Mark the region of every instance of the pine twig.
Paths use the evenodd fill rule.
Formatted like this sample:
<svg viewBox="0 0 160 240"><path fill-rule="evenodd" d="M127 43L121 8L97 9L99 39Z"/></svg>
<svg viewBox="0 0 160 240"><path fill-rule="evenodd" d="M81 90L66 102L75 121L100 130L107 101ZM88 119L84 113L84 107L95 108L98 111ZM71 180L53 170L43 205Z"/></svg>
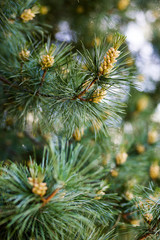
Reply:
<svg viewBox="0 0 160 240"><path fill-rule="evenodd" d="M8 85L12 85L11 84L7 79L2 76L0 76L0 81Z"/></svg>
<svg viewBox="0 0 160 240"><path fill-rule="evenodd" d="M0 76L0 81L14 88L19 89L30 94L33 94L34 96L35 93L31 91L24 89L22 89L17 85L16 84L12 85L12 83L2 76ZM90 101L86 99L81 97L82 96L87 92L87 90L98 80L97 78L93 80L80 94L71 99L72 100L76 100L78 98L82 101L88 101L86 102ZM52 98L59 99L53 95L45 94L39 92L39 88L36 93L37 97L39 95L43 97ZM40 86L42 86L44 81L45 75L46 77L47 70L45 70L42 76L42 77L41 81ZM66 100L68 99L63 99Z"/></svg>
<svg viewBox="0 0 160 240"><path fill-rule="evenodd" d="M22 89L21 87L16 84L13 85L12 83L2 76L0 76L0 81L4 83L5 84L9 85L9 86L20 90L24 92L26 92L30 94L34 95L35 93L26 89ZM53 98L57 99L58 98L53 95L45 94L37 92L36 96L37 95L39 95L43 97Z"/></svg>
<svg viewBox="0 0 160 240"><path fill-rule="evenodd" d="M114 229L117 225L119 222L121 218L121 214L119 214L117 219L114 225L113 225L111 229Z"/></svg>
<svg viewBox="0 0 160 240"><path fill-rule="evenodd" d="M90 100L91 99L87 99L79 97L80 100L83 101L89 102Z"/></svg>
<svg viewBox="0 0 160 240"><path fill-rule="evenodd" d="M43 207L57 194L61 188L57 188L51 195L46 198L42 198L43 203L42 206Z"/></svg>
<svg viewBox="0 0 160 240"><path fill-rule="evenodd" d="M46 68L43 72L42 78L40 84L40 86L41 88L44 82L45 77L46 75L47 71Z"/></svg>
<svg viewBox="0 0 160 240"><path fill-rule="evenodd" d="M156 233L155 232L154 230L155 230L157 226L160 221L159 219L158 223L155 224L150 230L150 232L144 234L136 240L144 240L149 236ZM149 225L151 224L149 223L148 223Z"/></svg>
<svg viewBox="0 0 160 240"><path fill-rule="evenodd" d="M46 68L43 72L43 73L40 84L37 90L36 95L39 95L40 89L43 85L44 81L47 71Z"/></svg>
<svg viewBox="0 0 160 240"><path fill-rule="evenodd" d="M84 94L85 96L85 94L88 90L89 89L91 88L94 83L99 79L95 78L85 89L72 99L73 100L77 99L78 98L83 101L87 101L83 98L81 98Z"/></svg>
<svg viewBox="0 0 160 240"><path fill-rule="evenodd" d="M144 235L137 239L138 240L144 240L149 236L153 234L155 232L151 232L144 234Z"/></svg>

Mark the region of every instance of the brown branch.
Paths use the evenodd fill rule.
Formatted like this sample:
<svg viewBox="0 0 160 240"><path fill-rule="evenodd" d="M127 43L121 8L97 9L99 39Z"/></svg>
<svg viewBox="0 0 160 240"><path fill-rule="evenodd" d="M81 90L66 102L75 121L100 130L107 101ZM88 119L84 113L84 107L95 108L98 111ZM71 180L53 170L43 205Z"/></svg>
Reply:
<svg viewBox="0 0 160 240"><path fill-rule="evenodd" d="M91 99L87 99L79 97L80 100L82 101L86 101L87 102L91 101Z"/></svg>
<svg viewBox="0 0 160 240"><path fill-rule="evenodd" d="M155 233L152 229L153 232L150 232L145 234L139 238L137 239L140 240L144 240L149 236Z"/></svg>
<svg viewBox="0 0 160 240"><path fill-rule="evenodd" d="M61 188L57 188L51 195L46 198L42 198L43 203L42 206L42 207L46 205L59 191Z"/></svg>
<svg viewBox="0 0 160 240"><path fill-rule="evenodd" d="M47 71L46 68L43 72L43 73L39 87L37 90L36 95L40 95L40 89L43 85L44 81Z"/></svg>
<svg viewBox="0 0 160 240"><path fill-rule="evenodd" d="M85 96L85 94L88 90L89 89L91 88L94 83L99 79L95 78L85 89L72 99L73 100L77 99L77 98L83 101L87 101L83 98L81 98L84 94Z"/></svg>
<svg viewBox="0 0 160 240"><path fill-rule="evenodd" d="M113 225L111 229L114 229L117 225L119 222L121 218L121 214L119 214L117 219L114 225Z"/></svg>
<svg viewBox="0 0 160 240"><path fill-rule="evenodd" d="M140 237L136 240L144 240L149 236L153 234L155 234L155 230L157 226L160 221L160 220L157 221L159 222L155 224L150 230L150 232L144 234ZM150 225L149 221L148 224Z"/></svg>
<svg viewBox="0 0 160 240"><path fill-rule="evenodd" d="M45 69L43 73L40 85L40 87L43 85L45 77L46 76L47 70Z"/></svg>
<svg viewBox="0 0 160 240"><path fill-rule="evenodd" d="M35 94L34 92L21 88L20 86L16 84L12 84L12 83L2 76L0 76L0 81L3 82L3 83L8 85L13 88L19 89L24 92L26 92L33 95ZM36 95L39 95L44 97L53 98L58 98L56 96L52 95L45 94L41 93L37 93Z"/></svg>
<svg viewBox="0 0 160 240"><path fill-rule="evenodd" d="M83 98L82 97L91 87L98 79L97 78L93 80L83 91L73 98L70 100L76 100L77 98L81 100L81 101L85 101L87 102L92 100ZM15 84L13 84L5 78L2 76L0 76L0 81L1 81L6 84L14 88L19 89L22 91L26 92L33 95L35 94L34 92L24 89L22 89L19 85ZM39 96L51 98L59 99L61 99L53 95L45 94L39 92L40 87L42 86L47 72L47 70L44 70L41 81L40 86L36 93L37 96ZM67 99L62 99L65 100L69 100Z"/></svg>
<svg viewBox="0 0 160 240"><path fill-rule="evenodd" d="M12 85L11 84L7 79L2 76L0 76L0 81L8 85Z"/></svg>

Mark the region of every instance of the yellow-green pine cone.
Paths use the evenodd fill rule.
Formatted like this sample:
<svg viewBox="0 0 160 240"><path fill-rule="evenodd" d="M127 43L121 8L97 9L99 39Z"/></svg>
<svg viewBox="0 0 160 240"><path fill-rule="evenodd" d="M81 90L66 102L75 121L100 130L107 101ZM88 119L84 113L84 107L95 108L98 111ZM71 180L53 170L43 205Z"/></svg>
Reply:
<svg viewBox="0 0 160 240"><path fill-rule="evenodd" d="M116 157L116 161L117 165L120 165L126 162L128 155L126 152L121 152L117 154Z"/></svg>
<svg viewBox="0 0 160 240"><path fill-rule="evenodd" d="M101 67L99 68L100 74L105 75L109 73L110 73L114 66L114 62L115 63L117 62L116 57L117 59L120 53L120 51L119 51L113 47L111 47L108 51L107 53L106 51L106 58L104 55L104 60L101 64Z"/></svg>
<svg viewBox="0 0 160 240"><path fill-rule="evenodd" d="M22 16L20 16L23 21L26 22L27 22L31 20L35 17L35 13L30 9L25 9L21 15Z"/></svg>
<svg viewBox="0 0 160 240"><path fill-rule="evenodd" d="M153 215L151 213L148 213L144 214L145 219L149 222L151 222L153 219Z"/></svg>
<svg viewBox="0 0 160 240"><path fill-rule="evenodd" d="M37 183L33 185L32 191L33 193L38 195L42 197L43 196L46 194L47 188L46 183Z"/></svg>
<svg viewBox="0 0 160 240"><path fill-rule="evenodd" d="M138 144L136 147L137 152L140 154L143 154L141 153L145 152L145 146L141 144Z"/></svg>
<svg viewBox="0 0 160 240"><path fill-rule="evenodd" d="M21 60L26 61L28 60L30 55L30 51L26 49L22 49L22 50L19 54L19 58L20 56Z"/></svg>
<svg viewBox="0 0 160 240"><path fill-rule="evenodd" d="M76 128L73 134L73 136L76 141L80 141L81 139L84 134L84 128L78 129L80 128Z"/></svg>
<svg viewBox="0 0 160 240"><path fill-rule="evenodd" d="M158 139L158 132L154 130L150 131L148 133L148 143L151 144L155 143Z"/></svg>
<svg viewBox="0 0 160 240"><path fill-rule="evenodd" d="M40 179L36 178L29 177L28 180L29 183L31 183L29 184L33 186L32 191L33 193L38 195L42 197L43 196L45 195L48 188L47 189L46 183L42 182L40 182Z"/></svg>
<svg viewBox="0 0 160 240"><path fill-rule="evenodd" d="M48 54L46 55L42 55L41 58L40 63L42 67L42 70L52 67L54 63L54 57Z"/></svg>
<svg viewBox="0 0 160 240"><path fill-rule="evenodd" d="M103 100L106 94L106 90L102 89L98 89L94 92L93 97L90 101L95 102L93 103L97 103L101 102L102 98Z"/></svg>
<svg viewBox="0 0 160 240"><path fill-rule="evenodd" d="M159 177L160 168L158 164L152 164L150 167L149 173L150 171L150 177L155 180L156 179Z"/></svg>

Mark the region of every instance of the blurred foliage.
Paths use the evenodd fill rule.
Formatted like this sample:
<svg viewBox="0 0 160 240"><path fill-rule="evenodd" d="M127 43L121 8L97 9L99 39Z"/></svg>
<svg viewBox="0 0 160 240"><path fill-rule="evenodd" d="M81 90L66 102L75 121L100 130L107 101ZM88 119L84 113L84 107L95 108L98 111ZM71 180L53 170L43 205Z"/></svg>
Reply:
<svg viewBox="0 0 160 240"><path fill-rule="evenodd" d="M159 151L160 143L160 111L159 107L160 99L159 91L160 87L160 79L156 80L148 76L144 76L139 67L139 61L141 57L139 52L133 51L133 53L127 56L127 66L137 68L137 89L129 88L130 95L123 100L126 105L126 114L121 114L121 118L116 129L107 122L108 116L102 116L105 123L109 125L108 134L107 138L101 129L102 125L92 122L89 127L76 130L69 142L71 148L80 144L84 147L81 152L85 149L89 161L96 159L95 164L97 169L101 169L103 173L99 187L97 190L99 199L106 200L103 194L117 194L118 207L116 206L116 214L111 227L116 229L117 236L104 236L108 230L101 226L101 230L93 229L92 231L85 226L82 235L69 235L70 239L89 239L90 235L95 240L103 239L125 240L160 239L159 232L159 205L160 193L159 189L160 183L160 155ZM82 0L78 1L70 0L61 0L57 1L49 0L40 0L40 13L36 15L36 22L41 23L38 27L30 22L27 23L27 30L40 40L44 37L41 31L43 26L44 30L53 38L53 43L58 42L58 44L64 41L72 44L80 50L82 50L81 40L87 48L92 49L94 45L94 37L97 45L100 46L102 37L107 33L106 41L106 45L111 43L115 30L124 33L129 25L129 23L137 23L136 14L143 13L147 21L151 34L146 39L152 46L154 55L160 62L160 14L159 1L145 0L116 0L100 1ZM3 116L0 133L0 155L4 166L10 165L10 161L16 162L29 163L29 155L40 163L44 145L54 145L56 137L53 133L45 135L38 129L38 133L33 133L30 124L24 132L17 130L14 122L14 118L7 118ZM8 51L1 48L2 53L8 58L12 53L17 54L22 45L25 41L21 34L16 37L22 40L18 47L13 43L14 39L9 33L5 40L8 44ZM13 15L8 25L4 25L4 16L1 15L0 22L1 30L13 32L19 30L23 30L25 24L20 25L20 20ZM31 8L30 1L23 1L24 9L18 9L13 3L12 9L7 7L10 1L0 1L0 6L6 5L8 17L15 11L20 15L25 8ZM4 58L4 65L8 72L6 76L10 76L10 69L15 71L21 67L18 61L13 62L12 68L8 67L6 60ZM154 88L143 91L148 83L145 78L149 78L154 86ZM152 214L153 218L150 222L146 221L146 217L152 216L147 214ZM0 105L1 115L4 111L5 105ZM134 190L136 185L145 186L138 189ZM126 48L132 51L131 46L127 45ZM13 28L16 20L17 29ZM1 95L2 102L4 100L2 93ZM104 185L109 187L103 190ZM153 234L149 234L150 228ZM80 238L87 235L87 238ZM15 45L15 49L10 47ZM32 39L31 34L28 37ZM139 203L141 200L143 204ZM151 202L147 200L149 198Z"/></svg>

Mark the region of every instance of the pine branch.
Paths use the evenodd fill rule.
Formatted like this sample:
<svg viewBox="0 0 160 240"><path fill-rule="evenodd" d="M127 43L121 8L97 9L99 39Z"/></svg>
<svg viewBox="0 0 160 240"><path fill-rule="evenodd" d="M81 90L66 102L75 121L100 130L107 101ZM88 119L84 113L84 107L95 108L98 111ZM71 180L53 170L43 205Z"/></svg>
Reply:
<svg viewBox="0 0 160 240"><path fill-rule="evenodd" d="M119 214L117 219L115 223L112 227L111 229L115 229L119 222L121 218L121 214Z"/></svg>
<svg viewBox="0 0 160 240"><path fill-rule="evenodd" d="M36 93L36 95L39 95L40 93L40 89L43 85L44 81L47 71L47 69L45 69L44 68L43 73L39 87Z"/></svg>
<svg viewBox="0 0 160 240"><path fill-rule="evenodd" d="M155 224L154 225L154 226L149 228L148 232L141 235L137 240L143 240L152 235L156 234L155 230L160 222L160 220ZM148 223L149 225L152 223Z"/></svg>
<svg viewBox="0 0 160 240"><path fill-rule="evenodd" d="M75 100L77 98L78 98L83 101L87 101L85 99L81 98L82 96L86 94L86 93L98 79L99 78L94 78L96 79L92 80L92 82L81 92L76 96L72 99Z"/></svg>
<svg viewBox="0 0 160 240"><path fill-rule="evenodd" d="M35 162L31 161L29 168L21 165L12 164L1 168L0 183L0 189L2 197L0 200L0 226L3 227L3 236L8 237L12 234L12 236L17 236L17 239L25 239L25 236L39 238L43 236L43 239L51 239L56 236L60 240L62 235L64 239L68 239L68 235L72 236L76 233L80 236L88 233L84 233L84 228L89 228L88 231L93 231L97 224L101 224L108 226L113 219L113 215L118 214L114 208L117 200L117 196L113 194L104 194L100 200L95 199L97 190L101 187L101 178L106 175L102 168L97 168L98 161L90 158L87 149L82 153L82 148L79 146L75 147L64 142L60 142L60 146L56 145L50 152L44 152L41 165L37 165ZM103 237L103 233L99 234Z"/></svg>
<svg viewBox="0 0 160 240"><path fill-rule="evenodd" d="M11 82L7 80L7 79L2 76L0 76L0 81L6 84L11 86Z"/></svg>
<svg viewBox="0 0 160 240"><path fill-rule="evenodd" d="M57 188L51 195L46 198L42 198L43 203L42 206L43 207L57 194L61 188Z"/></svg>
<svg viewBox="0 0 160 240"><path fill-rule="evenodd" d="M0 81L3 82L3 83L8 85L13 88L20 90L20 91L28 93L32 95L35 95L35 93L33 91L29 91L29 90L23 88L16 84L13 84L8 80L2 76L0 76ZM39 96L45 97L48 98L53 98L57 99L59 98L53 95L45 94L38 92L37 91L36 95Z"/></svg>
<svg viewBox="0 0 160 240"><path fill-rule="evenodd" d="M107 128L103 118L109 119L107 115L112 115L112 122L115 117L117 120L118 113L123 112L123 104L120 91L114 91L117 89L123 91L123 86L131 86L132 77L128 69L122 67L120 52L117 50L124 41L125 37L116 33L112 46L109 50L105 40L99 46L95 45L90 53L83 45L83 55L79 51L76 55L73 51L73 47L64 43L60 45L51 43L51 39L49 37L47 43L37 43L28 31L30 30L30 21L35 14L31 2L26 10L22 5L22 11L19 5L20 11L16 12L14 24L9 24L8 18L12 18L4 12L3 17L5 28L12 33L13 37L12 41L8 38L6 42L5 34L2 35L3 45L6 48L10 47L11 51L9 59L2 55L0 58L1 66L0 70L2 77L0 81L9 86L9 91L3 91L4 104L7 110L7 115L13 116L16 120L18 126L25 128L28 114L33 114L35 120L37 117L37 123L33 122L33 129L37 124L44 133L53 129L58 129L57 134L66 134L70 138L76 128L80 128L86 126L91 122L101 122L103 131L106 132ZM3 75L8 77L9 80L5 81ZM83 68L82 63L86 65L86 69ZM22 28L26 26L26 31ZM15 12L17 6L15 3ZM22 69L22 61L23 63L23 72ZM82 56L81 60L78 56ZM118 64L115 63L118 59ZM20 19L16 20L18 16ZM28 35L30 40L28 41Z"/></svg>
<svg viewBox="0 0 160 240"><path fill-rule="evenodd" d="M40 87L43 85L44 81L47 71L46 68L43 72L42 78L40 83Z"/></svg>

